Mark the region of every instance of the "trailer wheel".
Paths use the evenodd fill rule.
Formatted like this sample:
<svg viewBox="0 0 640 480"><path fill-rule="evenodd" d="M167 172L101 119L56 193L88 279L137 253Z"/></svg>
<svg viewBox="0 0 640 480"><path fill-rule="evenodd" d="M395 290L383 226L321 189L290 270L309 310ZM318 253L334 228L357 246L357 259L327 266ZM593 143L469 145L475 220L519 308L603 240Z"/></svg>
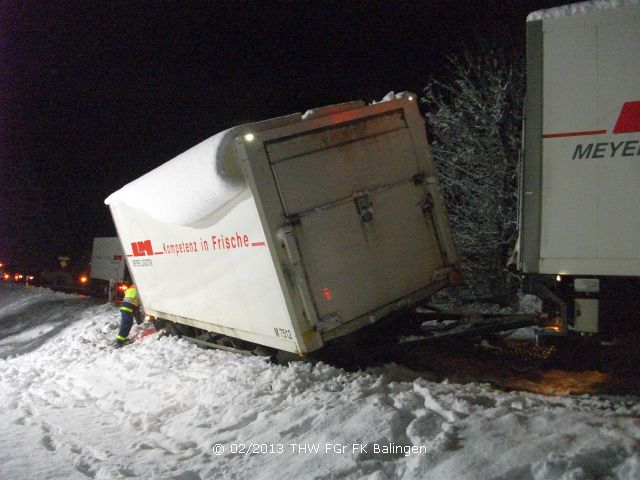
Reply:
<svg viewBox="0 0 640 480"><path fill-rule="evenodd" d="M163 329L165 330L166 335L175 336L179 338L182 337L182 334L175 323L164 319L158 319L154 321L154 326L156 326L156 330Z"/></svg>
<svg viewBox="0 0 640 480"><path fill-rule="evenodd" d="M157 331L159 331L165 328L166 328L166 323L167 323L164 319L158 318L154 318L152 321L152 323Z"/></svg>

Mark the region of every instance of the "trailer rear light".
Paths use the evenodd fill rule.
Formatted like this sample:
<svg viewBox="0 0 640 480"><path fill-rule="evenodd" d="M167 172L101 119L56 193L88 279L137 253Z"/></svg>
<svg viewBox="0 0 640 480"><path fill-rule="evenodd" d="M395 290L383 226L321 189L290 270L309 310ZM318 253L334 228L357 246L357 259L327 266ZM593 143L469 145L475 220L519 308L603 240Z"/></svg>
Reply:
<svg viewBox="0 0 640 480"><path fill-rule="evenodd" d="M126 284L121 284L118 286L118 290L122 291L126 291L128 287L127 286Z"/></svg>
<svg viewBox="0 0 640 480"><path fill-rule="evenodd" d="M539 326L547 331L554 332L558 332L562 331L563 321L561 315L557 314L550 316L544 315L541 319Z"/></svg>
<svg viewBox="0 0 640 480"><path fill-rule="evenodd" d="M328 301L329 301L332 299L332 295L330 290L329 289L325 287L322 291L325 299Z"/></svg>
<svg viewBox="0 0 640 480"><path fill-rule="evenodd" d="M86 284L88 281L88 277L85 275L81 275L79 279L79 282L82 284Z"/></svg>

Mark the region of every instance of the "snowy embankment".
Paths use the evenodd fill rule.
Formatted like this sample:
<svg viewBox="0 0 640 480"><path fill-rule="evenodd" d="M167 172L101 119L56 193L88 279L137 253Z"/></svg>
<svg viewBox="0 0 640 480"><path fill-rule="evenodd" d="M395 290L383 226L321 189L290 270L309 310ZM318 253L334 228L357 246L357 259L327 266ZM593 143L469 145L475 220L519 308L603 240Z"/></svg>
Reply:
<svg viewBox="0 0 640 480"><path fill-rule="evenodd" d="M0 362L0 479L146 478L206 479L211 478L417 478L513 478L536 479L575 478L640 478L640 401L636 398L546 397L525 393L503 393L478 384L431 383L415 373L394 365L353 374L324 364L295 362L287 366L275 366L260 358L201 349L182 340L152 335L116 351L111 346L119 316L115 307L43 290L0 287Z"/></svg>

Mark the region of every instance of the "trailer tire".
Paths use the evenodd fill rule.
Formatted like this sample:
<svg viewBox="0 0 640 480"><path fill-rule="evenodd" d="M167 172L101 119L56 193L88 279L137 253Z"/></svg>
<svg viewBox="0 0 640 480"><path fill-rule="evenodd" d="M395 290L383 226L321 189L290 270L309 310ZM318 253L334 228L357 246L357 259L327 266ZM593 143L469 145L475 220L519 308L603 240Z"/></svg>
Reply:
<svg viewBox="0 0 640 480"><path fill-rule="evenodd" d="M164 328L167 335L174 336L178 337L178 338L182 337L182 334L179 329L177 325L173 322L162 319L162 328Z"/></svg>

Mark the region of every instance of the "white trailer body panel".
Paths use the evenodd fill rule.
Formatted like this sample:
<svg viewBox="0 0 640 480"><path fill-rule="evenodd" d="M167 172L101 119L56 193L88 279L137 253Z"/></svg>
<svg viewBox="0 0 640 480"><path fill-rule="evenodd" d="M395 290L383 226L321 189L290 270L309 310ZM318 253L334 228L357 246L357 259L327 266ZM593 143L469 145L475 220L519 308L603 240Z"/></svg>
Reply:
<svg viewBox="0 0 640 480"><path fill-rule="evenodd" d="M215 331L258 343L271 345L284 350L295 350L296 344L286 306L258 216L254 198L247 191L240 194L226 213L219 218L198 226L178 226L159 222L144 212L127 205L112 206L112 215L125 245L136 244L128 252L128 262L143 301L146 312L152 315L209 330L209 324L215 325ZM283 337L274 339L274 329L278 329Z"/></svg>
<svg viewBox="0 0 640 480"><path fill-rule="evenodd" d="M640 7L637 2L609 8L576 10L576 14L555 16L535 15L528 23L527 58L527 98L525 116L525 148L521 219L521 263L524 272L550 274L639 276L640 272L640 80Z"/></svg>
<svg viewBox="0 0 640 480"><path fill-rule="evenodd" d="M113 280L120 283L124 278L125 268L126 264L123 250L118 237L95 237L93 243L90 278L108 281Z"/></svg>
<svg viewBox="0 0 640 480"><path fill-rule="evenodd" d="M370 106L356 102L254 124L232 129L234 141L222 142L216 163L226 157L225 171L235 171L233 182L227 182L224 198L204 217L186 224L165 221L153 208L134 206L137 196L125 192L148 187L158 174L143 177L107 199L146 311L151 315L299 354L318 349L328 340L355 330L404 305L411 305L457 280L459 268L419 111L414 101L403 98ZM198 146L172 161L175 168L181 156L189 166L199 163L191 157L206 151ZM180 202L197 204L197 198L180 198ZM174 211L170 218L182 220Z"/></svg>

